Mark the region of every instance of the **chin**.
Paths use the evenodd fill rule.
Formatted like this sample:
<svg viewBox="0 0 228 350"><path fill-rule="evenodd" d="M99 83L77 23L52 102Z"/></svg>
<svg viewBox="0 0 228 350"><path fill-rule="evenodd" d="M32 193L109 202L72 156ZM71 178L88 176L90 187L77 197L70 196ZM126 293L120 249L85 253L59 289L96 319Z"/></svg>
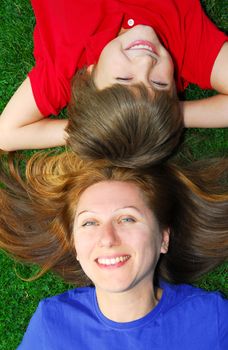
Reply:
<svg viewBox="0 0 228 350"><path fill-rule="evenodd" d="M96 283L95 286L96 288L100 288L98 289L107 293L123 293L131 289L131 286L128 284L127 286L126 283L124 283L121 285L116 283L112 286L110 283L107 285L102 285L96 286Z"/></svg>

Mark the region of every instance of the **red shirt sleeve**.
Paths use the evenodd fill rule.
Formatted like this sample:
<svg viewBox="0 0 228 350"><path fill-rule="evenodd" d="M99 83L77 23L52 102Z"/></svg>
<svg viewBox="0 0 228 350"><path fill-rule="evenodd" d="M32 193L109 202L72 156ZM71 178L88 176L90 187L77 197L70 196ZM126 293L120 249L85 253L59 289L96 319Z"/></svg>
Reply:
<svg viewBox="0 0 228 350"><path fill-rule="evenodd" d="M36 20L36 24L34 32L34 49L35 65L29 74L31 84L35 100L40 111L45 116L52 114L58 114L61 109L69 102L71 94L71 80L77 69L82 67L87 64L86 52L85 50L86 42L91 34L95 32L98 24L103 15L102 8L103 0L85 0L81 1L71 0L31 0Z"/></svg>
<svg viewBox="0 0 228 350"><path fill-rule="evenodd" d="M36 63L32 70L30 71L28 75L30 79L32 89L35 100L38 108L43 115L43 116L47 116L51 114L57 115L61 109L65 106L70 99L71 91L70 85L71 79L69 79L58 71L58 68L48 55L44 55L43 58L40 53L34 53ZM36 38L36 42L38 41Z"/></svg>
<svg viewBox="0 0 228 350"><path fill-rule="evenodd" d="M187 12L184 20L186 41L183 61L181 75L184 80L197 84L202 88L211 88L210 78L212 69L216 58L224 42L227 41L228 37L215 26L205 14L202 8L199 0L188 0L190 6Z"/></svg>
<svg viewBox="0 0 228 350"><path fill-rule="evenodd" d="M62 26L63 26L63 19L67 16L66 9L61 8L64 2L60 1L44 0L32 0L32 4L36 20L36 25L34 31L34 51L35 65L29 74L29 76L35 100L40 111L45 116L52 114L58 114L59 110L65 106L70 97L70 81L68 78L66 71L65 76L59 69L59 55L56 51L60 41L64 34Z"/></svg>

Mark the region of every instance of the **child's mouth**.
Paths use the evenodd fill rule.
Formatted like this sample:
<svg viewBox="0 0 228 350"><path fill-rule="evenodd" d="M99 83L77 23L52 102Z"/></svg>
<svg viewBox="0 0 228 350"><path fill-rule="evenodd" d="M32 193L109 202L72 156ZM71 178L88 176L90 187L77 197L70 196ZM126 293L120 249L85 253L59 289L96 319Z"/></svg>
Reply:
<svg viewBox="0 0 228 350"><path fill-rule="evenodd" d="M142 40L138 40L133 42L125 49L128 50L145 50L151 53L158 55L158 54L154 45L148 41Z"/></svg>

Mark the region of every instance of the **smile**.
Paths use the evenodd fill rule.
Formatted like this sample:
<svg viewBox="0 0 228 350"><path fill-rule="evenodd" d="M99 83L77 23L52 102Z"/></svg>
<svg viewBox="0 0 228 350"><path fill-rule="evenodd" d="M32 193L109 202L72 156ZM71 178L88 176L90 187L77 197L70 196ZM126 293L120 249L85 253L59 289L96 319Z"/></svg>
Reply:
<svg viewBox="0 0 228 350"><path fill-rule="evenodd" d="M142 40L138 40L133 42L125 49L128 50L144 50L149 51L149 52L157 55L157 53L156 49L154 45L148 41Z"/></svg>
<svg viewBox="0 0 228 350"><path fill-rule="evenodd" d="M120 256L113 258L115 257L111 258L98 258L97 260L98 264L102 265L111 266L109 265L114 265L125 262L126 261L131 257L128 255L123 255L125 256Z"/></svg>

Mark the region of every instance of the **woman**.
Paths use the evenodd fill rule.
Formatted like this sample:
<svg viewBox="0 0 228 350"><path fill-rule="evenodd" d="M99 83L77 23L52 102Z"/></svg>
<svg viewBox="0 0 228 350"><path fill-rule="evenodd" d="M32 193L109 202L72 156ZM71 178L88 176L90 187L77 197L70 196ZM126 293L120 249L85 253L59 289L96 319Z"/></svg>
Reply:
<svg viewBox="0 0 228 350"><path fill-rule="evenodd" d="M180 283L191 282L226 259L228 255L227 226L228 195L223 180L227 173L227 159L218 164L204 162L184 169L170 163L157 165L143 170L112 166L107 161L83 162L72 153L64 153L58 156L36 155L28 162L26 169L26 180L22 180L16 169L10 168L14 179L1 172L3 182L7 187L1 191L0 236L0 246L15 257L24 261L38 263L41 267L40 275L51 268L62 275L67 280L78 284L92 281L95 287L86 287L70 291L58 296L42 301L32 319L19 349L72 349L76 347L83 349L126 349L165 349L169 347L173 349L226 349L228 344L227 333L227 303L216 293L209 293Z"/></svg>

